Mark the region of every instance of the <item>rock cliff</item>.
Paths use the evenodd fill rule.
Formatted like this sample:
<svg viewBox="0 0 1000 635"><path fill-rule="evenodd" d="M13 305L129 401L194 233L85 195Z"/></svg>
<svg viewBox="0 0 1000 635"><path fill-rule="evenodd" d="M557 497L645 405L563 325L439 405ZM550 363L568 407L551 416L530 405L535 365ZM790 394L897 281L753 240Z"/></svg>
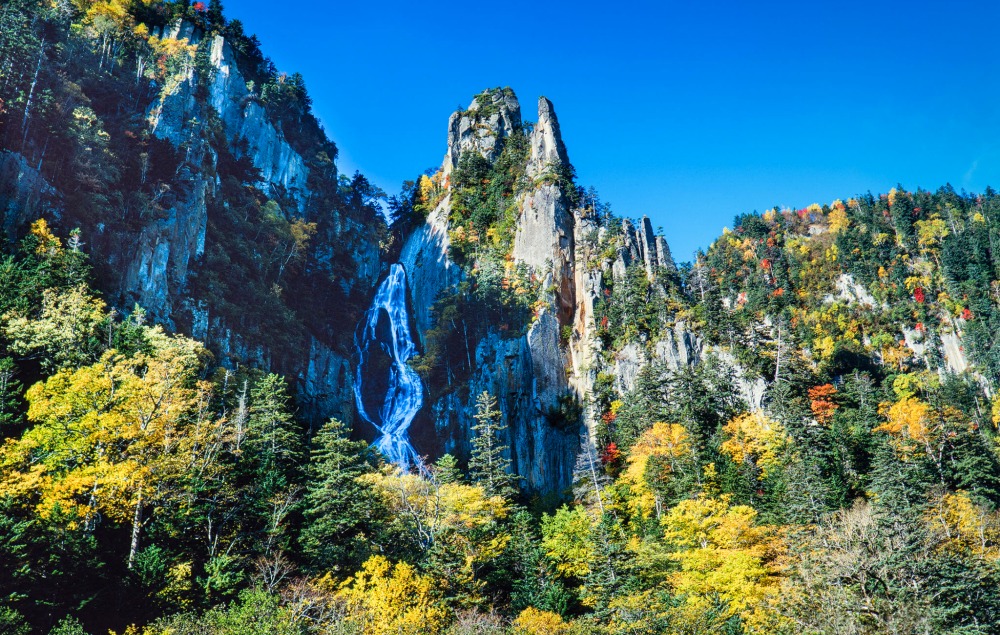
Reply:
<svg viewBox="0 0 1000 635"><path fill-rule="evenodd" d="M88 216L69 200L80 187L62 176L50 186L38 167L16 152L0 152L0 219L8 239L15 239L36 216L47 216L68 230L78 226L107 298L123 312L140 305L152 320L206 341L222 364L232 368L246 364L286 374L295 385L301 414L314 422L335 414L350 422L353 417L350 363L352 329L370 298L383 267L379 242L386 225L377 207L365 201L367 182L358 175L349 187L341 183L335 166L336 146L301 122L310 115L307 107L299 114L298 139L290 139L261 86L255 86L240 67L252 67L221 34L208 34L189 20L150 28L150 37L173 46L177 71L150 83L145 107L121 124L98 112L92 115L97 134L121 143L120 155L138 145L137 156L104 157L105 190L92 197L101 208ZM277 90L292 82L279 75L268 87Z"/></svg>
<svg viewBox="0 0 1000 635"><path fill-rule="evenodd" d="M475 153L491 163L498 160L506 139L527 129L527 151L523 166L526 179L516 193L517 217L512 229L509 257L512 267L523 266L539 286L537 307L523 334L512 335L497 324L485 325L478 340L468 344L473 368L466 378L454 379L460 372L448 372L449 382L462 383L443 391L440 386L428 386L432 394L444 393L429 405L425 426L432 426L437 451L468 457L476 394L487 391L497 398L508 425L508 443L513 466L531 492L560 493L572 484L578 455L592 443L596 415L590 406L597 373L608 370L617 376L622 390L629 390L634 373L653 359L643 351L611 368L604 368L594 317L606 279L624 275L626 267L640 262L652 280L663 271L676 271L664 237L654 236L648 219L643 219L638 231L626 220L623 236L608 258L597 245L598 237L608 229L594 211L577 204L569 159L553 104L543 97L538 100L537 122L522 128L520 105L509 89L481 94L466 111L453 113L448 124L448 148L440 171L451 177L466 153ZM407 236L399 258L410 278L410 296L420 340L426 347L428 331L437 325L433 302L453 292L468 272L449 256L454 183L435 207ZM701 342L680 324L657 344L654 355L676 366L696 363L700 354Z"/></svg>

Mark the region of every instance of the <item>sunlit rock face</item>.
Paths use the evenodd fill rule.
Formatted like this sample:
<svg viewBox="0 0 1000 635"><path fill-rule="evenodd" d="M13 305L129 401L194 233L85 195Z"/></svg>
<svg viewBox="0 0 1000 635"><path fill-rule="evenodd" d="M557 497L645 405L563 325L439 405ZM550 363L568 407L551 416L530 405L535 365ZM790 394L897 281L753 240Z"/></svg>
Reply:
<svg viewBox="0 0 1000 635"><path fill-rule="evenodd" d="M604 287L629 265L642 264L651 278L663 271L676 272L666 240L654 234L648 218L624 227L618 248L609 256L596 248L598 235L609 230L599 224L592 209L577 208L573 194L561 185L572 171L553 103L543 97L538 100L537 118L530 130L524 168L528 183L516 194L519 217L513 230L511 262L525 266L540 283L542 305L521 334L513 334L500 324L477 324L478 335L465 341L471 372L464 375L449 366L446 386L428 385L429 403L418 413L410 433L418 449L434 458L445 452L467 460L473 435L476 396L485 390L495 397L508 427L503 444L509 446L509 457L526 490L544 495L560 495L573 483L577 454L593 441L597 415L588 404L599 372L616 375L616 386L631 385L637 372L655 359L676 366L698 363L702 344L681 323L650 351L637 346L630 358L609 366L602 361L600 339L596 336L595 311ZM454 291L468 273L449 259L449 221L454 193L449 189L424 221L405 236L399 260L406 265L417 343L427 345L427 332L436 327L433 301ZM440 171L446 178L468 153L493 161L502 153L504 143L522 124L521 107L510 89L483 92L467 109L454 113L448 122L447 151Z"/></svg>
<svg viewBox="0 0 1000 635"><path fill-rule="evenodd" d="M418 374L406 363L418 352L411 336L407 300L406 272L400 264L394 264L380 287L356 334L356 345L358 361L354 388L356 404L361 417L373 426L379 435L374 445L390 461L404 468L420 465L420 460L409 438L409 427L423 403L423 387Z"/></svg>

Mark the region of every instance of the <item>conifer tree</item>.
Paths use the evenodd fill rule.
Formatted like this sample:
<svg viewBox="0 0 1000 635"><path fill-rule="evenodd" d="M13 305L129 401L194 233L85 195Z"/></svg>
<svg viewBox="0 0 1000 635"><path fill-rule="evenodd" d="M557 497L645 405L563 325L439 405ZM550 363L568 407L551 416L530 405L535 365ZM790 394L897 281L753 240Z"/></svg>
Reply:
<svg viewBox="0 0 1000 635"><path fill-rule="evenodd" d="M291 536L287 528L299 501L302 469L305 455L302 430L291 414L285 381L280 375L268 374L253 384L247 422L247 437L243 452L246 462L244 499L250 507L251 513L260 524L244 523L243 531L259 531L262 535L261 547L264 555L273 556L288 548Z"/></svg>
<svg viewBox="0 0 1000 635"><path fill-rule="evenodd" d="M511 500L516 494L516 476L512 474L511 462L507 453L509 448L501 442L507 431L507 426L503 419L502 414L497 408L497 400L485 390L477 399L476 424L471 427L475 435L472 441L472 451L469 463L469 474L472 481L481 485L489 496L501 496Z"/></svg>
<svg viewBox="0 0 1000 635"><path fill-rule="evenodd" d="M358 566L366 559L365 533L373 526L380 508L377 494L370 485L358 480L359 476L371 470L375 459L366 441L350 441L344 424L332 418L315 435L308 468L309 482L304 498L304 525L300 540L306 560L318 571L327 571L334 568Z"/></svg>
<svg viewBox="0 0 1000 635"><path fill-rule="evenodd" d="M21 420L19 411L20 397L22 390L22 386L17 377L17 368L12 358L0 358L0 434L10 431L5 429L17 423Z"/></svg>
<svg viewBox="0 0 1000 635"><path fill-rule="evenodd" d="M463 475L458 466L457 460L452 454L443 454L435 463L432 469L433 476L439 484L443 485L453 483L460 483L463 479Z"/></svg>
<svg viewBox="0 0 1000 635"><path fill-rule="evenodd" d="M289 410L288 403L289 399L284 378L275 374L269 374L257 381L251 391L251 406L249 411L248 426L251 447L258 465L259 476L265 480L263 486L279 489L292 481L302 462L304 451L301 432Z"/></svg>

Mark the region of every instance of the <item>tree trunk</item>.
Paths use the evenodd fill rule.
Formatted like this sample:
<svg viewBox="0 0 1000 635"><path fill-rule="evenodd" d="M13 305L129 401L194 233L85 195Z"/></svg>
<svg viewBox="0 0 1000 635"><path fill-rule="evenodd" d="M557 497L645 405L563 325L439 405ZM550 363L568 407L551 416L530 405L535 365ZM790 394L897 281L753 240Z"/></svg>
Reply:
<svg viewBox="0 0 1000 635"><path fill-rule="evenodd" d="M134 512L131 536L131 540L127 566L128 570L132 570L136 554L138 550L142 521L142 492L140 488L138 495Z"/></svg>
<svg viewBox="0 0 1000 635"><path fill-rule="evenodd" d="M23 154L30 126L29 125L34 95L40 73L41 66L44 58L45 41L44 39L40 42L38 57L35 70L26 101L22 119L22 134L21 153Z"/></svg>

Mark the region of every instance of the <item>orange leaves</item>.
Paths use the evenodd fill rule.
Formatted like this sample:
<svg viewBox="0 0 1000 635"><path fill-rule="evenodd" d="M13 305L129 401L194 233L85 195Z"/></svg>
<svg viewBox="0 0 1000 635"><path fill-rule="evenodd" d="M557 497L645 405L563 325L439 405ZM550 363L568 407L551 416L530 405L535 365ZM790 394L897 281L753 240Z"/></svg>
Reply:
<svg viewBox="0 0 1000 635"><path fill-rule="evenodd" d="M809 389L808 394L811 401L810 407L817 422L823 425L828 425L838 405L832 400L832 396L837 392L835 387L829 383L824 385L818 386Z"/></svg>

